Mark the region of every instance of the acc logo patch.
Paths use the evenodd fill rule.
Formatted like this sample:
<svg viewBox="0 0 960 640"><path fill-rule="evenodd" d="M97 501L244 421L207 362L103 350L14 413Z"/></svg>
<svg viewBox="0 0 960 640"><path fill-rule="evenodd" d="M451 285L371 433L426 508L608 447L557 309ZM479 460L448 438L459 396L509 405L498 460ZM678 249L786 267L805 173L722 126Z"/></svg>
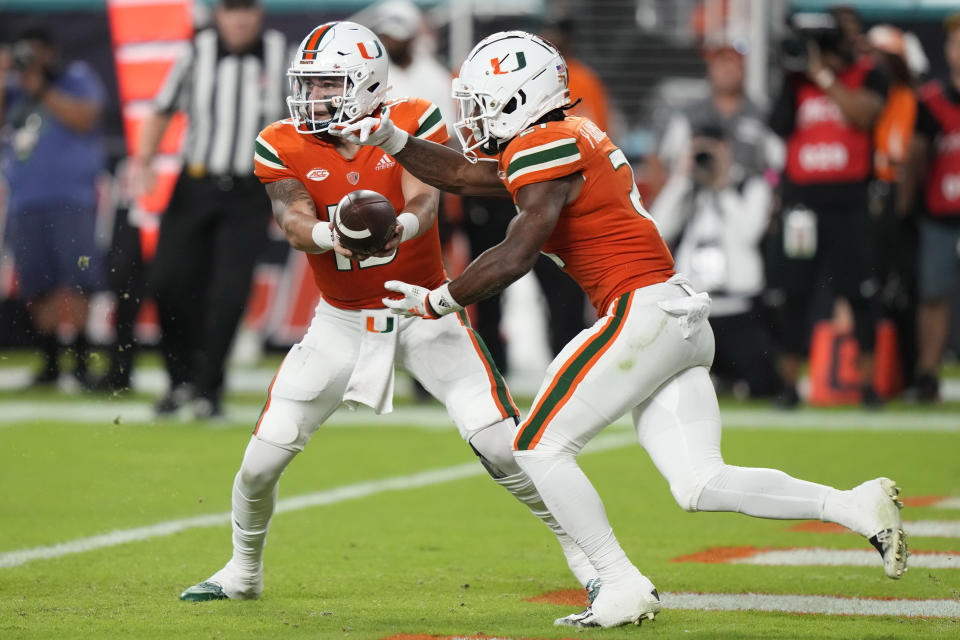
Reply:
<svg viewBox="0 0 960 640"><path fill-rule="evenodd" d="M330 173L328 170L321 168L314 168L307 172L306 178L313 181L322 181L329 177Z"/></svg>
<svg viewBox="0 0 960 640"><path fill-rule="evenodd" d="M346 176L347 180L352 184L355 185L359 182L360 176L358 172L349 172Z"/></svg>

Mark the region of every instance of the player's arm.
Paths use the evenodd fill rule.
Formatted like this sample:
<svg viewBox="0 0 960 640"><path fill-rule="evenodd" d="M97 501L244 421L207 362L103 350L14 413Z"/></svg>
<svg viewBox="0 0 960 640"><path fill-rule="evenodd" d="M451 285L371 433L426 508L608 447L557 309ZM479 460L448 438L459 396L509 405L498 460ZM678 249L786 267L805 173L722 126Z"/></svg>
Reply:
<svg viewBox="0 0 960 640"><path fill-rule="evenodd" d="M539 257L541 249L555 227L562 208L568 201L582 181L578 173L560 179L530 184L522 187L517 196L518 213L509 226L504 240L483 253L467 267L461 275L449 284L449 294L457 302L464 306L495 295L532 269Z"/></svg>
<svg viewBox="0 0 960 640"><path fill-rule="evenodd" d="M375 116L369 116L349 125L334 125L330 127L330 133L341 136L356 144L377 146L398 160L405 169L424 182L444 191L461 195L496 197L509 197L509 193L503 185L497 174L497 163L493 160L470 162L458 151L438 143L418 138L395 126L386 113Z"/></svg>
<svg viewBox="0 0 960 640"><path fill-rule="evenodd" d="M295 249L309 253L323 253L333 247L332 235L328 222L319 221L315 204L308 191L299 180L288 178L268 183L264 186L271 201L273 215L278 225L284 232L291 246Z"/></svg>
<svg viewBox="0 0 960 640"><path fill-rule="evenodd" d="M575 174L563 178L526 185L519 189L516 201L518 214L509 225L506 236L502 242L486 251L473 261L457 279L432 290L400 281L391 280L384 283L385 288L403 296L383 298L384 305L402 315L434 318L460 310L465 306L496 294L530 270L538 258L540 250L554 229L563 206L578 196L583 184L581 174Z"/></svg>
<svg viewBox="0 0 960 640"><path fill-rule="evenodd" d="M460 195L494 197L511 197L497 174L497 162L493 160L479 160L473 164L465 158L462 153L443 145L409 136L403 148L393 155L405 169L421 180L441 190Z"/></svg>

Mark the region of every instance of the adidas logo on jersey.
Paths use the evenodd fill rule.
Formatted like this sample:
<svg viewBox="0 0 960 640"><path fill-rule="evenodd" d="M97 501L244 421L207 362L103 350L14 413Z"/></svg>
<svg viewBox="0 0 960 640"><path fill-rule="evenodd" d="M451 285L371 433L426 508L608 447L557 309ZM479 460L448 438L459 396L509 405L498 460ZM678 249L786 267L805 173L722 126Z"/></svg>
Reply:
<svg viewBox="0 0 960 640"><path fill-rule="evenodd" d="M383 155L375 166L375 170L381 170L388 169L396 165L396 161L391 157L387 155Z"/></svg>
<svg viewBox="0 0 960 640"><path fill-rule="evenodd" d="M330 174L328 170L321 168L314 168L306 173L306 178L315 181L322 181L326 179Z"/></svg>

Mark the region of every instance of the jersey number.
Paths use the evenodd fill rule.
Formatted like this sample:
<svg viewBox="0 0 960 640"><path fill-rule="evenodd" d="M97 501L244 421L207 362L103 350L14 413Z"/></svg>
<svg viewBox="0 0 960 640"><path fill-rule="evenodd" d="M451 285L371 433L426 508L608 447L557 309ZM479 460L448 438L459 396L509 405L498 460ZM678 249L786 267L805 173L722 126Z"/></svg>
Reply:
<svg viewBox="0 0 960 640"><path fill-rule="evenodd" d="M396 249L391 255L383 257L370 257L356 263L360 269L364 269L379 266L390 263L396 258L397 253ZM338 253L334 252L337 271L349 271L353 269L355 262L343 256ZM328 219L332 220L333 215L336 210L336 205L327 205Z"/></svg>
<svg viewBox="0 0 960 640"><path fill-rule="evenodd" d="M645 209L642 204L642 200L638 189L632 169L624 153L621 149L617 148L608 155L612 165L615 170L619 169L622 165L628 168L630 184L629 198L633 207L638 214L652 221L656 225L655 221Z"/></svg>

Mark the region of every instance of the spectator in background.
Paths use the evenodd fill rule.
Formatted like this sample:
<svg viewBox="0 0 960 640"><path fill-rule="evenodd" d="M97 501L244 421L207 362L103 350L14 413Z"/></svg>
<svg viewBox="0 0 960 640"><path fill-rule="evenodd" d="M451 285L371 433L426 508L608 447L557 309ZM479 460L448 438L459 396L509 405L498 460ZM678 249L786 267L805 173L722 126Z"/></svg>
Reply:
<svg viewBox="0 0 960 640"><path fill-rule="evenodd" d="M675 247L678 270L693 277L700 288L709 292L714 301L711 313L717 346L713 372L722 382L747 382L750 395L770 396L781 390L775 369L771 335L758 316L757 299L765 283L759 242L768 225L773 191L766 174L783 166L783 143L767 128L763 111L745 95L745 59L749 52L746 40L734 39L705 42L704 51L710 95L692 103L671 118L665 130L658 153L659 164L670 168L669 178L650 208L666 241Z"/></svg>
<svg viewBox="0 0 960 640"><path fill-rule="evenodd" d="M267 242L267 228L271 213L270 203L253 172L254 141L260 129L283 116L288 51L285 37L275 30L263 30L263 10L256 0L218 0L214 13L216 27L198 32L190 49L175 63L156 98L153 112L145 121L135 162L145 189L152 183L151 165L170 118L178 108L187 108L189 126L183 151L185 164L161 223L156 253L148 275L157 304L162 335L160 344L170 384L169 390L154 406L158 416L173 414L192 400L195 418L220 417L227 356L249 295L255 263Z"/></svg>
<svg viewBox="0 0 960 640"><path fill-rule="evenodd" d="M864 406L875 407L883 404L873 385L876 319L875 304L879 287L874 244L874 225L867 206L867 184L872 175L872 130L884 106L888 83L885 75L873 67L869 59L857 55L854 42L844 37L835 18L828 13L800 13L791 17L800 45L782 61L788 73L771 116L771 128L787 141L786 163L781 184L782 218L779 226L783 242L775 242L776 256L770 274L781 302L781 327L784 352L781 372L788 386L777 403L788 408L799 402L796 386L801 358L806 351L808 312L816 294L825 289L848 300L854 316L854 332L860 349L858 366L862 380L861 401Z"/></svg>
<svg viewBox="0 0 960 640"><path fill-rule="evenodd" d="M904 179L904 206L911 201L911 195L918 188L922 188L919 246L918 280L920 304L918 318L919 363L916 381L917 396L922 402L939 400L939 376L940 362L948 339L950 322L950 297L960 279L960 161L960 12L947 18L944 23L946 34L944 53L948 70L947 77L932 80L920 88L914 142Z"/></svg>
<svg viewBox="0 0 960 640"><path fill-rule="evenodd" d="M913 374L917 356L916 341L916 271L917 221L910 210L896 211L896 195L910 148L916 119L917 102L912 71L908 65L905 34L899 29L890 25L875 25L866 34L876 65L885 70L890 79L887 101L874 129L874 166L875 180L871 183L869 193L869 209L877 224L877 247L878 269L881 285L879 298L883 315L891 319L895 327L900 358L900 374L905 387L913 387Z"/></svg>
<svg viewBox="0 0 960 640"><path fill-rule="evenodd" d="M670 178L653 203L650 210L664 239L673 246L677 270L688 276L696 289L708 292L712 300L710 318L717 348L710 373L728 388L746 382L749 395L771 397L780 391L771 337L755 311L755 302L763 290L764 278L760 241L768 225L773 190L763 173L764 166L745 167L734 161L734 146L747 143L733 140L719 123L704 123L694 129L690 148L674 165Z"/></svg>
<svg viewBox="0 0 960 640"><path fill-rule="evenodd" d="M566 16L551 22L547 22L541 30L541 35L558 49L565 60L568 68L569 80L568 88L573 106L568 112L572 115L589 118L615 140L619 131L611 131L611 127L618 129L614 122L615 118L612 111L607 91L600 77L587 65L573 55L572 48L574 29L574 22L571 17Z"/></svg>
<svg viewBox="0 0 960 640"><path fill-rule="evenodd" d="M419 37L424 31L424 22L422 13L418 7L408 0L388 0L374 8L368 26L381 40L390 60L390 97L395 98L418 96L428 99L440 109L445 122L453 123L456 113L450 89L451 72L437 60Z"/></svg>
<svg viewBox="0 0 960 640"><path fill-rule="evenodd" d="M89 294L103 286L104 262L95 240L97 199L96 181L106 164L100 120L106 97L104 87L92 68L82 61L62 61L51 33L40 25L23 30L11 48L0 50L0 120L3 124L2 170L10 188L6 241L15 257L21 295L27 300L37 342L44 355L44 366L34 379L35 384L55 384L60 376L58 326L65 319L74 338L69 349L74 355L73 375L85 386L88 382L88 352L85 332L89 311Z"/></svg>

